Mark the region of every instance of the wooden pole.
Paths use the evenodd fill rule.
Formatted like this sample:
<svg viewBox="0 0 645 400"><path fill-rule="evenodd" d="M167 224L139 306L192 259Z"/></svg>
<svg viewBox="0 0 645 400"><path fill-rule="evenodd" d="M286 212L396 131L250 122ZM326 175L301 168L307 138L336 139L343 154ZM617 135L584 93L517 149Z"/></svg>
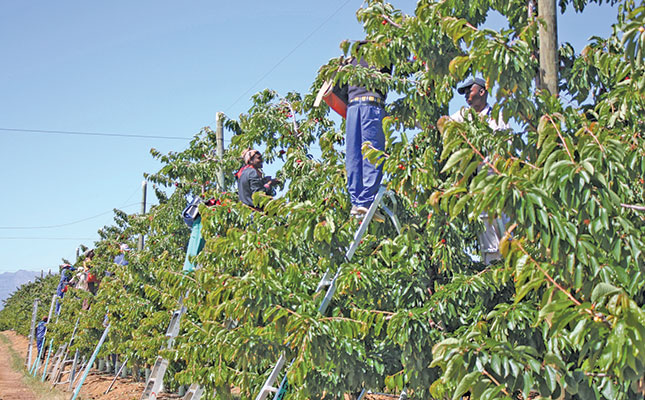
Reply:
<svg viewBox="0 0 645 400"><path fill-rule="evenodd" d="M220 191L224 191L224 172L222 166L222 161L224 154L224 148L223 125L223 118L224 114L219 111L216 115L216 138L217 154L219 165L217 173L217 178Z"/></svg>
<svg viewBox="0 0 645 400"><path fill-rule="evenodd" d="M546 89L553 95L558 95L558 68L559 64L557 30L557 6L555 0L538 0L538 15L541 20L539 31L539 62L540 68L539 75L540 89Z"/></svg>
<svg viewBox="0 0 645 400"><path fill-rule="evenodd" d="M141 209L141 213L143 216L146 212L146 198L147 186L147 182L144 180L142 183L142 198ZM138 250L142 250L144 245L144 236L142 233L139 238L138 245Z"/></svg>

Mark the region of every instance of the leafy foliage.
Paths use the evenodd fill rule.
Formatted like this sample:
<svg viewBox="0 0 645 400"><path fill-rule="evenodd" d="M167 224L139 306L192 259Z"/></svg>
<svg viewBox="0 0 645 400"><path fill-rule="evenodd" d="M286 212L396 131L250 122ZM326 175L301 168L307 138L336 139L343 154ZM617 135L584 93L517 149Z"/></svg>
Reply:
<svg viewBox="0 0 645 400"><path fill-rule="evenodd" d="M36 322L40 321L43 317L48 315L51 300L57 286L59 277L57 274L49 274L43 277L37 277L33 282L29 282L22 285L15 290L8 299L4 300L4 306L0 313L0 330L12 329L23 335L28 335L30 330L32 317L34 300L39 298L39 304Z"/></svg>
<svg viewBox="0 0 645 400"><path fill-rule="evenodd" d="M127 354L133 362L151 364L165 341L164 331L180 296L188 309L175 347L162 353L172 361L168 385L201 382L211 398L229 399L234 385L245 399L255 396L281 352L294 361L287 373L293 399L340 398L363 387L394 392L407 388L410 398L504 398L629 399L642 397L645 368L645 297L643 273L645 148L643 144L643 6L622 2L612 36L593 39L578 55L569 44L561 47L561 98L535 91L537 21L528 16L521 1L420 1L413 16L405 15L386 2L370 1L356 13L366 32L367 45L343 42L344 56L364 57L372 66L393 66L392 76L333 60L321 68L309 94L259 92L248 112L225 123L236 134L222 160L214 155L214 133L205 127L183 151L165 155L151 151L165 166L146 177L155 184L160 203L147 215L127 215L117 211L116 226L103 228L94 263L103 283L96 297L74 291L66 298L55 338L62 342L78 318L82 327L76 347L86 349L96 342L106 313L113 326L105 351ZM382 161L388 187L397 193L397 212L404 227L399 235L390 223L373 223L351 262L343 258L358 223L347 218L350 207L344 188L343 128L328 118L328 107L313 108L314 94L326 78L394 93L385 122L386 152L364 147L367 158ZM254 199L265 211L257 212L237 201L234 193L216 190L212 180L218 168L234 172L239 166L239 153L248 146L262 149L265 161L280 163L278 178L287 184L281 197L273 199L256 193ZM513 121L523 132L494 132L476 116L462 123L444 119L455 83L472 74L481 74L496 91L493 117ZM206 248L193 260L201 267L187 275L181 271L189 232L179 217L186 193L219 200L212 206L200 206ZM509 216L511 221L502 244L503 262L485 266L476 259L481 212ZM325 316L317 311L323 294L315 289L324 272L340 270L337 292ZM128 266L113 265L120 242L135 245L138 235L146 235L145 248L127 254ZM509 28L499 31L480 28L491 9L507 17ZM560 1L560 6L583 10L587 1ZM88 298L92 308L82 311L83 298ZM229 191L234 181L229 174L224 185Z"/></svg>

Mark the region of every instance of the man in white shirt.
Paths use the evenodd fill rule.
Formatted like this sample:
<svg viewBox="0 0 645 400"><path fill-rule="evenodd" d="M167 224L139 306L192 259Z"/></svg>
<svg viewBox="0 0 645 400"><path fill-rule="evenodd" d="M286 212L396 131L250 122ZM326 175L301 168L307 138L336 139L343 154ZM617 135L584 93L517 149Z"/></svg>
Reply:
<svg viewBox="0 0 645 400"><path fill-rule="evenodd" d="M492 108L487 102L488 92L486 88L486 83L484 79L477 77L475 78L470 78L458 86L457 91L460 94L465 96L465 99L469 106L475 110L481 117L486 117L489 127L495 131L508 129L511 127L501 119L501 115L497 121L491 118ZM463 108L451 115L451 119L452 119L458 122L463 122L467 113L468 108Z"/></svg>
<svg viewBox="0 0 645 400"><path fill-rule="evenodd" d="M458 86L457 93L464 95L467 103L473 109L483 118L485 118L489 126L493 131L497 131L509 129L510 127L501 117L496 120L492 119L492 108L487 102L488 93L485 80L478 77L470 78ZM499 249L499 244L505 232L505 226L508 221L508 217L504 214L500 217L491 220L485 211L480 216L484 225L484 230L478 234L478 239L482 255L482 260L486 266L494 261L502 259ZM450 118L458 122L463 122L468 115L468 108L463 108L451 115Z"/></svg>

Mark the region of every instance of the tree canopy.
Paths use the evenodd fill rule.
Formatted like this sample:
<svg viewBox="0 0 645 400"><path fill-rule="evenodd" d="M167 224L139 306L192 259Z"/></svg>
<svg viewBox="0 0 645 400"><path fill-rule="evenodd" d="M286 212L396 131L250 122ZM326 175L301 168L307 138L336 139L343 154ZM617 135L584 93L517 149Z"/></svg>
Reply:
<svg viewBox="0 0 645 400"><path fill-rule="evenodd" d="M104 351L129 355L132 362L151 363L157 355L172 312L183 293L188 311L175 347L162 353L173 361L170 385L197 382L207 387L209 398L230 399L232 386L240 389L242 398L254 398L281 352L294 362L286 371L290 384L289 399L337 399L364 388L395 393L407 388L409 398L459 399L466 394L478 399L509 398L623 399L642 398L645 368L644 257L645 212L644 77L645 6L630 0L618 2L618 19L609 38L594 37L579 52L567 43L560 48L560 96L536 90L538 20L528 14L526 1L475 0L418 1L414 15L405 15L389 3L371 0L356 11L368 43L360 48L348 40L341 46L345 56L361 56L374 66L394 66L391 75L332 59L318 71L309 94L265 92L255 94L250 110L225 124L235 133L223 159L215 157L215 133L205 127L183 151L164 154L151 150L164 166L146 178L155 185L159 203L147 216L117 213L116 226L102 228L94 266L104 278L89 311L80 309L84 293L65 297L60 322L49 329L63 342L82 313L79 347L95 344L106 312L113 326ZM386 186L395 192L402 230L399 235L390 222L372 223L351 262L342 255L359 223L347 217L351 207L345 188L344 127L333 122L327 107L313 108L316 91L330 77L340 83L355 83L390 93L385 122L386 149L383 153L364 145L366 157L383 162ZM280 164L278 176L287 185L280 197L254 196L265 211L259 213L237 201L232 174L226 172L226 192L215 187L216 170L236 171L240 152L248 147L262 148L265 162ZM493 90L493 116L513 122L516 132L494 132L478 117L459 122L444 119L457 82L472 75L482 76ZM186 275L182 270L189 230L179 216L187 193L220 200L213 206L200 206L206 248L194 259L200 268ZM502 245L503 261L487 266L477 260L477 237L482 211L511 218ZM314 291L324 271L341 269L337 292L325 316L316 311L323 295ZM113 265L120 243L134 244L139 234L147 235L144 249L128 253L128 266ZM508 19L508 27L499 31L481 28L492 9ZM558 6L584 12L587 0L561 1Z"/></svg>

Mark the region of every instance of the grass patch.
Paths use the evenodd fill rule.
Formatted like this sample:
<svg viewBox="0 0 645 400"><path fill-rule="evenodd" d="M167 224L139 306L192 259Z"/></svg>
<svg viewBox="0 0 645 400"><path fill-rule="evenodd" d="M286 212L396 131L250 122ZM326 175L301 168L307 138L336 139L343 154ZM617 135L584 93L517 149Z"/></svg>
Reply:
<svg viewBox="0 0 645 400"><path fill-rule="evenodd" d="M10 340L4 335L0 333L0 340L5 344L11 359L10 361L12 369L22 374L22 382L41 400L66 400L69 396L69 394L64 393L52 387L49 383L41 382L42 375L38 374L34 377L28 373L24 364L24 358L15 351Z"/></svg>

